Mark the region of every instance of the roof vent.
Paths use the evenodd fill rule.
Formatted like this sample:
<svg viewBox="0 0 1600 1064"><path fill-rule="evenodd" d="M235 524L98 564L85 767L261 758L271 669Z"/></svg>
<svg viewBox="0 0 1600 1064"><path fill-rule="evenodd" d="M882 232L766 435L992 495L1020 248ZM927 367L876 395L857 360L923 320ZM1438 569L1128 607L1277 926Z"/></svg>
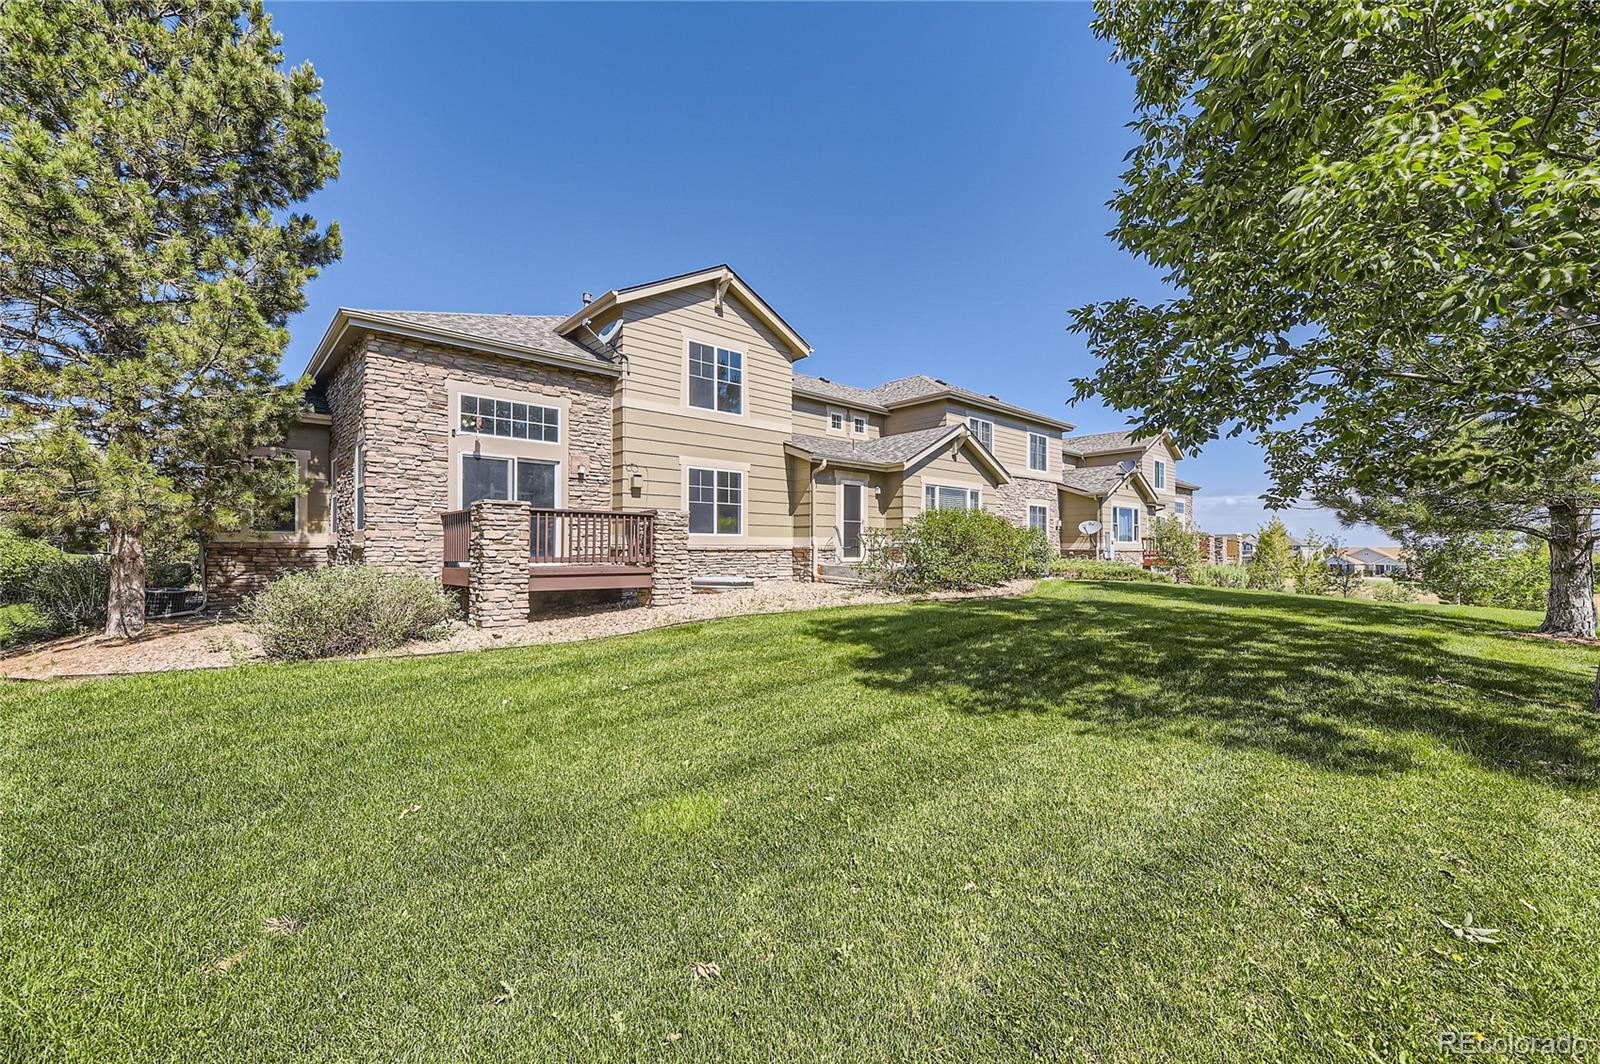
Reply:
<svg viewBox="0 0 1600 1064"><path fill-rule="evenodd" d="M592 303L593 299L592 293L586 291L581 294L582 304L586 306Z"/></svg>
<svg viewBox="0 0 1600 1064"><path fill-rule="evenodd" d="M941 385L948 386L947 382L941 379L937 378L933 378L934 382Z"/></svg>

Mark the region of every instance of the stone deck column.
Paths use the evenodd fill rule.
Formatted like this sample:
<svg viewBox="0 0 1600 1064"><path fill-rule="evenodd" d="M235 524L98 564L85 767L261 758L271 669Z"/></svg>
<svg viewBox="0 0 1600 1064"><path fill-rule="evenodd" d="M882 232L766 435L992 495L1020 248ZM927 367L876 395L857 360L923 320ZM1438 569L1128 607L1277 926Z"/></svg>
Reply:
<svg viewBox="0 0 1600 1064"><path fill-rule="evenodd" d="M655 515L654 568L649 606L666 606L686 602L690 596L690 558L688 548L689 517L686 511L656 510Z"/></svg>
<svg viewBox="0 0 1600 1064"><path fill-rule="evenodd" d="M468 622L478 628L499 628L524 624L528 621L530 605L531 506L527 503L504 500L479 500L472 505L469 562Z"/></svg>

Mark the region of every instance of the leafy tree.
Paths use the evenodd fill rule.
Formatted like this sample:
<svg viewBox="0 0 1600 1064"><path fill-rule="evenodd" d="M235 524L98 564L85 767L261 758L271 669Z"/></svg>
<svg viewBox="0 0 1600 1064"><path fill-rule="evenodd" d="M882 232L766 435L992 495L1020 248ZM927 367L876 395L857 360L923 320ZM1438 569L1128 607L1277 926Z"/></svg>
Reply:
<svg viewBox="0 0 1600 1064"><path fill-rule="evenodd" d="M1600 450L1600 146L1592 119L1600 104L1600 8L1591 0L1515 5L1477 0L1399 5L1340 0L1311 5L1101 1L1095 28L1135 76L1138 143L1114 200L1120 244L1160 268L1177 294L1162 302L1116 300L1075 310L1074 321L1102 363L1074 388L1134 412L1138 431L1167 432L1192 449L1221 434L1254 433L1265 448L1274 486L1270 501L1283 504L1333 483L1363 495L1401 496L1430 483L1466 497L1512 492L1545 509L1552 589L1544 628L1552 632L1593 635L1594 487L1580 474Z"/></svg>
<svg viewBox="0 0 1600 1064"><path fill-rule="evenodd" d="M309 66L284 70L280 42L258 0L176 0L172 3L7 1L0 11L0 500L62 530L104 527L109 546L108 635L135 636L144 622L145 543L152 537L239 527L299 487L281 465L252 463L251 449L278 442L299 405L299 389L280 386L277 376L288 316L304 307L303 286L339 253L338 233L288 209L336 176L338 157L327 141L319 81Z"/></svg>
<svg viewBox="0 0 1600 1064"><path fill-rule="evenodd" d="M1286 579L1292 574L1293 548L1287 529L1280 519L1274 518L1270 523L1259 530L1253 554L1247 568L1247 584L1250 588L1284 591Z"/></svg>
<svg viewBox="0 0 1600 1064"><path fill-rule="evenodd" d="M1176 579L1185 583L1191 582L1194 571L1201 563L1200 535L1184 522L1174 518L1158 518L1152 524L1152 538L1155 555L1170 566Z"/></svg>
<svg viewBox="0 0 1600 1064"><path fill-rule="evenodd" d="M1481 532L1418 536L1406 544L1408 567L1405 581L1437 595L1443 602L1522 609L1542 608L1548 591L1548 549L1543 543L1509 532Z"/></svg>
<svg viewBox="0 0 1600 1064"><path fill-rule="evenodd" d="M1326 595L1332 587L1333 581L1329 565L1328 546L1314 533L1308 533L1302 549L1294 553L1290 561L1289 569L1297 594Z"/></svg>

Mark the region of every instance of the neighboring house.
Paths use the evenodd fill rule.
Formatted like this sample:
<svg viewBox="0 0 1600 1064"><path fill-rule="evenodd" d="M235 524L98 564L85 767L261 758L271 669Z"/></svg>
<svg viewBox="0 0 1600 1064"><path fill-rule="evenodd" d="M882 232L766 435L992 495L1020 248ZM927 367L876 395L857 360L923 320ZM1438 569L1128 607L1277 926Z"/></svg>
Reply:
<svg viewBox="0 0 1600 1064"><path fill-rule="evenodd" d="M1224 565L1247 565L1252 560L1258 536L1254 533L1213 533L1206 535L1202 545L1202 553L1211 564Z"/></svg>
<svg viewBox="0 0 1600 1064"><path fill-rule="evenodd" d="M872 529L893 529L930 508L983 507L1020 526L1039 527L1059 550L1080 547L1079 522L1093 518L1106 526L1099 549L1137 554L1153 514L1192 511L1194 488L1176 479L1177 451L1167 440L1131 441L1123 432L1061 439L1073 425L921 374L862 389L794 372L812 348L778 312L725 265L584 298L568 315L531 316L339 309L311 358L308 409L276 457L296 462L308 490L291 509L262 522L271 527L207 543L204 574L210 604L225 608L279 573L351 560L420 570L478 594L495 570L507 590L491 624L526 615L526 591L688 588L691 580L816 580L821 564L858 562ZM512 566L493 558L518 550Z"/></svg>
<svg viewBox="0 0 1600 1064"><path fill-rule="evenodd" d="M1404 571L1406 567L1401 557L1401 547L1350 547L1339 550L1329 560L1330 567L1346 571L1354 570L1368 576L1392 576Z"/></svg>

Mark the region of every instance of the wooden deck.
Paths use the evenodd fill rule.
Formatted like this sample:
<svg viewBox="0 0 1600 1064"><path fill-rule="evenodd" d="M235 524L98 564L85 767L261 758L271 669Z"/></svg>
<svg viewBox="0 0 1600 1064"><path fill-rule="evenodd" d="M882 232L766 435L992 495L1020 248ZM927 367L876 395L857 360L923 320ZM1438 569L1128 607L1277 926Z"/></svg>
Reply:
<svg viewBox="0 0 1600 1064"><path fill-rule="evenodd" d="M651 588L654 570L654 515L650 513L562 508L533 508L530 513L528 587L529 592ZM456 510L442 514L444 558L441 580L446 587L468 587L470 579L471 510Z"/></svg>

